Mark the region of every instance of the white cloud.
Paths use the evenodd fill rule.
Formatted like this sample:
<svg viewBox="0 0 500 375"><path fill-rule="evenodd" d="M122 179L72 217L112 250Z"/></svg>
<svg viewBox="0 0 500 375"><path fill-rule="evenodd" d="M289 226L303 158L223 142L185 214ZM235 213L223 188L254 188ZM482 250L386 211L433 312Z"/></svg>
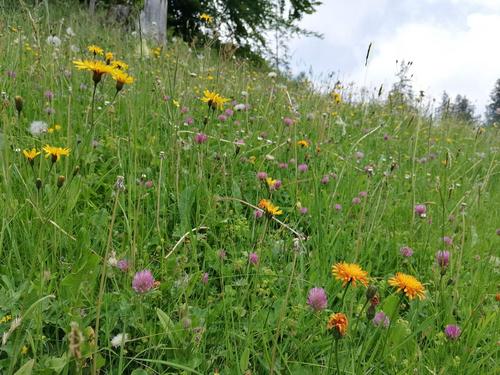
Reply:
<svg viewBox="0 0 500 375"><path fill-rule="evenodd" d="M444 89L452 96L465 93L476 105L478 113L482 113L495 82L500 76L500 50L498 40L500 33L500 0L353 0L348 1L332 0L325 2L316 13L305 18L301 26L325 34L323 41L306 38L291 40L290 47L293 56L292 67L295 72L312 69L314 74L336 72L345 80L353 80L358 85L379 86L382 82L386 88L394 81L396 70L395 60L413 61L412 73L415 90L422 90L439 99ZM364 66L366 48L371 41L373 45L368 71Z"/></svg>

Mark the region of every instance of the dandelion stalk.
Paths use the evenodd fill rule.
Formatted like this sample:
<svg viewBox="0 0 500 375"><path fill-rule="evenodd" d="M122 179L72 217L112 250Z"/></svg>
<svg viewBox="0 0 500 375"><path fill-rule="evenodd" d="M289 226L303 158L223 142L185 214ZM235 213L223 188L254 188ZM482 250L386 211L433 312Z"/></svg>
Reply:
<svg viewBox="0 0 500 375"><path fill-rule="evenodd" d="M92 375L97 375L97 353L99 336L100 320L100 316L102 303L104 292L105 284L107 273L107 261L109 254L111 246L113 229L116 217L116 213L118 205L120 193L120 189L116 189L115 200L113 206L111 219L108 236L105 253L105 255L102 261L101 274L98 297L96 305L96 312L95 335L96 335L95 342L96 353L94 353L93 358L92 371Z"/></svg>

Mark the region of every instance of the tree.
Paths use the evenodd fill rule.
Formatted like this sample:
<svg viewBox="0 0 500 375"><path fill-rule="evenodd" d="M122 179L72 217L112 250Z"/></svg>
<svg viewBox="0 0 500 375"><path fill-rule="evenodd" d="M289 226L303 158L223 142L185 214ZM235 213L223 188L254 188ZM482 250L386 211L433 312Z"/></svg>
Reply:
<svg viewBox="0 0 500 375"><path fill-rule="evenodd" d="M396 74L398 80L394 83L392 88L389 93L389 98L392 103L397 105L406 104L410 105L413 104L414 95L413 90L412 82L413 74L409 73L413 63L412 61L406 62L404 60L400 62L396 61L398 65L398 71Z"/></svg>
<svg viewBox="0 0 500 375"><path fill-rule="evenodd" d="M475 108L474 106L465 95L457 95L451 107L450 111L452 115L455 119L467 122L472 122L477 120L477 117L475 115Z"/></svg>
<svg viewBox="0 0 500 375"><path fill-rule="evenodd" d="M489 126L494 123L500 123L500 79L498 79L495 84L494 88L490 96L491 102L487 105L486 110L486 122Z"/></svg>
<svg viewBox="0 0 500 375"><path fill-rule="evenodd" d="M446 119L449 117L450 113L451 100L449 96L445 90L442 95L441 102L436 112L437 112L437 116L442 120Z"/></svg>

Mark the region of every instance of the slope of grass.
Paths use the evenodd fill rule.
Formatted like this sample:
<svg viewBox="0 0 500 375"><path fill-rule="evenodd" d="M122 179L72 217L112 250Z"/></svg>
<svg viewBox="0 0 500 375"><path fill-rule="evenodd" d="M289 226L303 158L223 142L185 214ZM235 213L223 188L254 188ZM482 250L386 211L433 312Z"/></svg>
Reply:
<svg viewBox="0 0 500 375"><path fill-rule="evenodd" d="M350 102L348 88L334 88L343 100L317 94L308 84L291 82L251 68L245 61L223 57L209 48L188 47L178 39L159 51L152 42L141 44L138 36L106 25L100 16L93 19L70 5L65 8L3 9L0 39L1 132L0 207L0 329L4 334L0 352L1 374L76 374L83 373L130 374L219 373L224 374L491 374L498 370L499 216L498 128L476 129L452 122L440 124L422 115L425 105L395 105L372 100L362 103ZM92 73L75 70L72 60L95 57L86 50L89 44L97 44L128 64L135 81L117 93L112 77L104 74L93 99ZM342 261L359 264L369 274L369 284L377 288L377 301L365 298L367 288L361 283L345 285L332 275L332 265ZM387 283L398 271L414 276L425 286L425 298L409 299ZM55 162L41 153L30 164L21 151L34 148L40 152L45 145L70 148L70 153ZM349 322L346 335L337 340L326 324L331 313L344 312ZM132 287L135 272L149 269L156 282L147 293L139 293ZM328 307L315 312L306 302L312 287L325 288ZM207 88L231 99L221 109L211 109L199 99ZM282 210L281 215L260 215L257 205L266 198ZM383 310L390 322L388 327L373 325L372 314ZM33 120L46 122L48 131L34 136L29 130ZM441 267L436 261L437 250L449 250L449 266ZM449 323L460 326L461 336L450 340L444 330ZM282 184L275 190L257 176L260 171ZM62 40L57 48L46 41L51 34ZM22 110L17 114L14 96L22 96ZM399 252L406 245L414 251L409 258ZM418 204L426 206L425 216L414 213ZM70 26L76 35L65 33Z"/></svg>

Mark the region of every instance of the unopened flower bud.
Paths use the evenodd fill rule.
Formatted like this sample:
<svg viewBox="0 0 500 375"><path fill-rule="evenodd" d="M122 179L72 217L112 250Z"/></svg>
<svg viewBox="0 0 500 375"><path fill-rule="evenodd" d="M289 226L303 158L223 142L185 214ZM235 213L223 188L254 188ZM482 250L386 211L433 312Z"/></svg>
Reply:
<svg viewBox="0 0 500 375"><path fill-rule="evenodd" d="M37 178L35 182L35 183L37 190L40 190L42 187L42 180L39 178Z"/></svg>
<svg viewBox="0 0 500 375"><path fill-rule="evenodd" d="M15 107L18 113L19 114L20 114L23 108L23 98L20 96L15 96L14 100L15 102Z"/></svg>
<svg viewBox="0 0 500 375"><path fill-rule="evenodd" d="M65 176L62 175L58 177L57 182L57 187L60 188L64 185L65 179L66 179Z"/></svg>
<svg viewBox="0 0 500 375"><path fill-rule="evenodd" d="M366 296L367 300L370 300L376 295L377 291L377 287L373 285L369 285L367 289L366 290Z"/></svg>

